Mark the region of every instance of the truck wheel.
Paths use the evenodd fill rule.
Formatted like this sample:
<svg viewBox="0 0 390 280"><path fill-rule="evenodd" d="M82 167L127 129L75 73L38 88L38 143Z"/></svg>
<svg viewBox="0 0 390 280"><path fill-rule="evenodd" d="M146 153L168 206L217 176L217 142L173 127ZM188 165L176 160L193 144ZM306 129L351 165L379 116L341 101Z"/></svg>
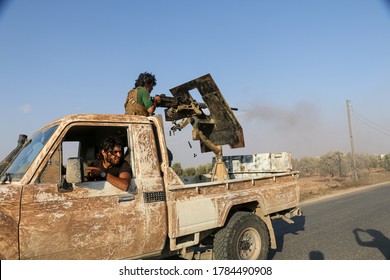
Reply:
<svg viewBox="0 0 390 280"><path fill-rule="evenodd" d="M265 224L259 217L252 213L246 212L236 212L231 218L226 226L217 232L214 239L214 258L220 260L263 260L267 259L269 244L269 234Z"/></svg>

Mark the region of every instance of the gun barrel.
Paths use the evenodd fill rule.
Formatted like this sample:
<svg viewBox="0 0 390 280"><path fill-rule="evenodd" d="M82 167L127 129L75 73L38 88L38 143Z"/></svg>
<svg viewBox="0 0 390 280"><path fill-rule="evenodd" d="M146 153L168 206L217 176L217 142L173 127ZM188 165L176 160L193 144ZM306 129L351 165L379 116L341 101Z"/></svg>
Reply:
<svg viewBox="0 0 390 280"><path fill-rule="evenodd" d="M157 104L157 107L163 107L167 108L176 107L179 105L179 101L178 98L173 97L169 97L164 94L160 94L162 95L159 95L160 99L160 103Z"/></svg>

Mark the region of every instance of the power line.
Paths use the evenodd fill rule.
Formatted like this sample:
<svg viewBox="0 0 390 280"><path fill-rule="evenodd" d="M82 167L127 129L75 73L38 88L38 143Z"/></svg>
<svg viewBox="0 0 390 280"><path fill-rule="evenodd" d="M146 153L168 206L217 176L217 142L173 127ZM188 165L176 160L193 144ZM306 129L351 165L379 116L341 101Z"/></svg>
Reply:
<svg viewBox="0 0 390 280"><path fill-rule="evenodd" d="M360 121L378 132L379 132L387 136L390 136L390 132L387 130L381 127L373 122L367 118L358 113L353 110L351 110L352 114L351 115Z"/></svg>
<svg viewBox="0 0 390 280"><path fill-rule="evenodd" d="M352 112L352 113L356 114L359 117L363 119L370 124L375 127L378 128L383 131L387 131L387 130L380 126L375 123L362 115L354 111L352 107L351 106Z"/></svg>
<svg viewBox="0 0 390 280"><path fill-rule="evenodd" d="M378 132L379 132L387 136L390 136L390 133L384 130L377 127L366 121L360 117L353 114L351 115L353 116L360 121L370 127Z"/></svg>

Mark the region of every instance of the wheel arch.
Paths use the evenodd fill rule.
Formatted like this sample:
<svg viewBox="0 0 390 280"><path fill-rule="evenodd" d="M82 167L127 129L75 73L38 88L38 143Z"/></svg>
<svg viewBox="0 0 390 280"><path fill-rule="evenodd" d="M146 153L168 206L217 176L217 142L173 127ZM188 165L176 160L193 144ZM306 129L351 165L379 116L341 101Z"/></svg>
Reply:
<svg viewBox="0 0 390 280"><path fill-rule="evenodd" d="M226 225L218 230L214 235L213 250L215 259L222 260L234 260L238 259L253 260L266 260L270 246L269 234L267 226L255 212L251 211L242 211L245 209L240 207L241 211L233 211L229 212L230 215Z"/></svg>
<svg viewBox="0 0 390 280"><path fill-rule="evenodd" d="M272 223L271 218L268 214L264 214L262 205L261 201L257 200L253 200L248 202L240 202L234 203L234 200L227 208L226 206L224 213L220 216L222 217L219 222L219 226L222 227L226 226L229 221L234 214L235 213L240 211L247 212L252 212L256 214L265 224L268 230L269 235L270 239L270 247L275 250L277 246L275 234Z"/></svg>

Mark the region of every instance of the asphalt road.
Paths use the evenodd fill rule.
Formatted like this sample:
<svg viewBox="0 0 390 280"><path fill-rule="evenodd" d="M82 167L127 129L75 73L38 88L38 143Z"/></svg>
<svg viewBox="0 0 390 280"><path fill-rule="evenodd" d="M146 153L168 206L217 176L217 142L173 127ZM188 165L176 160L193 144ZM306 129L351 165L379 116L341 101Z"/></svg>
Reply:
<svg viewBox="0 0 390 280"><path fill-rule="evenodd" d="M290 225L280 220L274 222L274 226L279 249L270 251L269 259L278 260L308 260L312 259L339 260L390 260L390 184L383 184L378 186L366 188L349 193L301 205L303 216L294 218L295 223Z"/></svg>

